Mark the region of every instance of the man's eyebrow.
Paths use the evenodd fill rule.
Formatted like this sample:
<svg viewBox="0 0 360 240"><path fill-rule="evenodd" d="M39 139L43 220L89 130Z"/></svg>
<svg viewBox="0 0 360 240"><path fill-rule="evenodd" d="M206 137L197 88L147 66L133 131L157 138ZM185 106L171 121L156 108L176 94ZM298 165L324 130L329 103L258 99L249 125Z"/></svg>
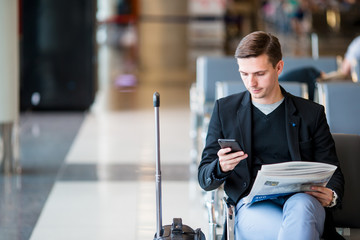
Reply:
<svg viewBox="0 0 360 240"><path fill-rule="evenodd" d="M259 71L258 71L251 73L250 74L254 74L267 72L267 70L261 70ZM239 72L241 73L245 73L249 74L248 72L241 71L239 68Z"/></svg>

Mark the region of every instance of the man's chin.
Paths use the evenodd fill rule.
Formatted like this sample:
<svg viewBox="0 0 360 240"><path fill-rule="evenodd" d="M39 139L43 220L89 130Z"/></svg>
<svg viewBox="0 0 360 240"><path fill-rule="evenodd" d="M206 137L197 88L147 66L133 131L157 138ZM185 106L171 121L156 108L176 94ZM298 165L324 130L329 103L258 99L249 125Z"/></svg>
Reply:
<svg viewBox="0 0 360 240"><path fill-rule="evenodd" d="M264 94L261 92L255 92L257 93L251 92L251 96L256 99L260 99L264 97Z"/></svg>

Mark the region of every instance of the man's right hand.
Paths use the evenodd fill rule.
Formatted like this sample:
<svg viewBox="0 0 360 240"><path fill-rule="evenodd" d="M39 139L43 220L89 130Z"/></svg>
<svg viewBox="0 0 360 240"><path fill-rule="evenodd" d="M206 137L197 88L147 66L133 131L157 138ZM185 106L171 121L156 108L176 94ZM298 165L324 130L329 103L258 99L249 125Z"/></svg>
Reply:
<svg viewBox="0 0 360 240"><path fill-rule="evenodd" d="M233 153L229 153L231 152L231 148L223 148L225 149L220 149L217 154L219 158L219 162L221 170L221 171L226 172L233 170L239 162L247 158L249 156L242 151L235 152Z"/></svg>

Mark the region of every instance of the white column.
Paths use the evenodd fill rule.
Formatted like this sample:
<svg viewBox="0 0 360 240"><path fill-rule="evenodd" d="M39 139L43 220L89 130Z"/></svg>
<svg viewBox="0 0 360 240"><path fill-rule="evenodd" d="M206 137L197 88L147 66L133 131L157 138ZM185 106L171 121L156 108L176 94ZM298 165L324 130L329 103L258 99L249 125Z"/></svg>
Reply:
<svg viewBox="0 0 360 240"><path fill-rule="evenodd" d="M19 104L19 27L18 0L0 0L0 84L0 164L1 170L6 173L10 173L15 172L18 167L18 134Z"/></svg>

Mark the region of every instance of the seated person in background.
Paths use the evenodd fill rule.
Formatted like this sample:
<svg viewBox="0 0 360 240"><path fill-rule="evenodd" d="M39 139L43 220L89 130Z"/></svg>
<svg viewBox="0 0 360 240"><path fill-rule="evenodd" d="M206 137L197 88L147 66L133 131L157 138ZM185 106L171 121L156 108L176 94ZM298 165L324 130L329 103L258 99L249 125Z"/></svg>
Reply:
<svg viewBox="0 0 360 240"><path fill-rule="evenodd" d="M352 69L354 65L354 61L360 60L360 36L359 36L353 40L348 47L340 66L339 70L327 73L310 66L296 69L284 73L279 77L279 81L287 81L302 82L307 84L308 88L309 95L309 99L313 101L316 87L316 82L329 81L351 80L356 81L352 75Z"/></svg>
<svg viewBox="0 0 360 240"><path fill-rule="evenodd" d="M344 239L336 233L332 221L332 209L340 205L344 188L344 180L336 154L334 142L328 126L323 106L308 100L288 94L279 84L278 78L284 67L280 43L276 37L268 33L258 31L245 36L240 42L236 50L235 56L238 64L241 77L248 91L229 96L216 101L209 125L206 141L198 171L198 178L200 186L207 191L213 190L224 184L224 189L230 201L236 204L235 219L235 239L256 239L301 240L320 239L321 235L325 239ZM246 206L242 200L250 191L258 171L263 164L277 163L295 160L321 162L332 164L338 167L326 187L312 186L312 192L297 193L251 204ZM230 153L230 148L221 149L217 141L221 138L230 138L238 141L243 151Z"/></svg>
<svg viewBox="0 0 360 240"><path fill-rule="evenodd" d="M358 36L352 41L348 47L343 59L341 62L341 65L337 71L327 73L321 72L321 74L317 81L329 81L348 80L357 81L357 78L353 76L354 72L354 68L357 63L358 60L360 60L360 36Z"/></svg>
<svg viewBox="0 0 360 240"><path fill-rule="evenodd" d="M317 69L313 67L302 67L304 68L300 68L289 71L279 76L279 80L280 82L285 81L299 82L306 83L308 88L309 97L309 101L310 100L314 101L314 99L316 84L317 80L325 75L325 73L320 71Z"/></svg>
<svg viewBox="0 0 360 240"><path fill-rule="evenodd" d="M341 72L345 75L349 75L351 74L353 62L357 60L360 60L360 36L358 36L352 41L348 47L343 59L341 67Z"/></svg>

